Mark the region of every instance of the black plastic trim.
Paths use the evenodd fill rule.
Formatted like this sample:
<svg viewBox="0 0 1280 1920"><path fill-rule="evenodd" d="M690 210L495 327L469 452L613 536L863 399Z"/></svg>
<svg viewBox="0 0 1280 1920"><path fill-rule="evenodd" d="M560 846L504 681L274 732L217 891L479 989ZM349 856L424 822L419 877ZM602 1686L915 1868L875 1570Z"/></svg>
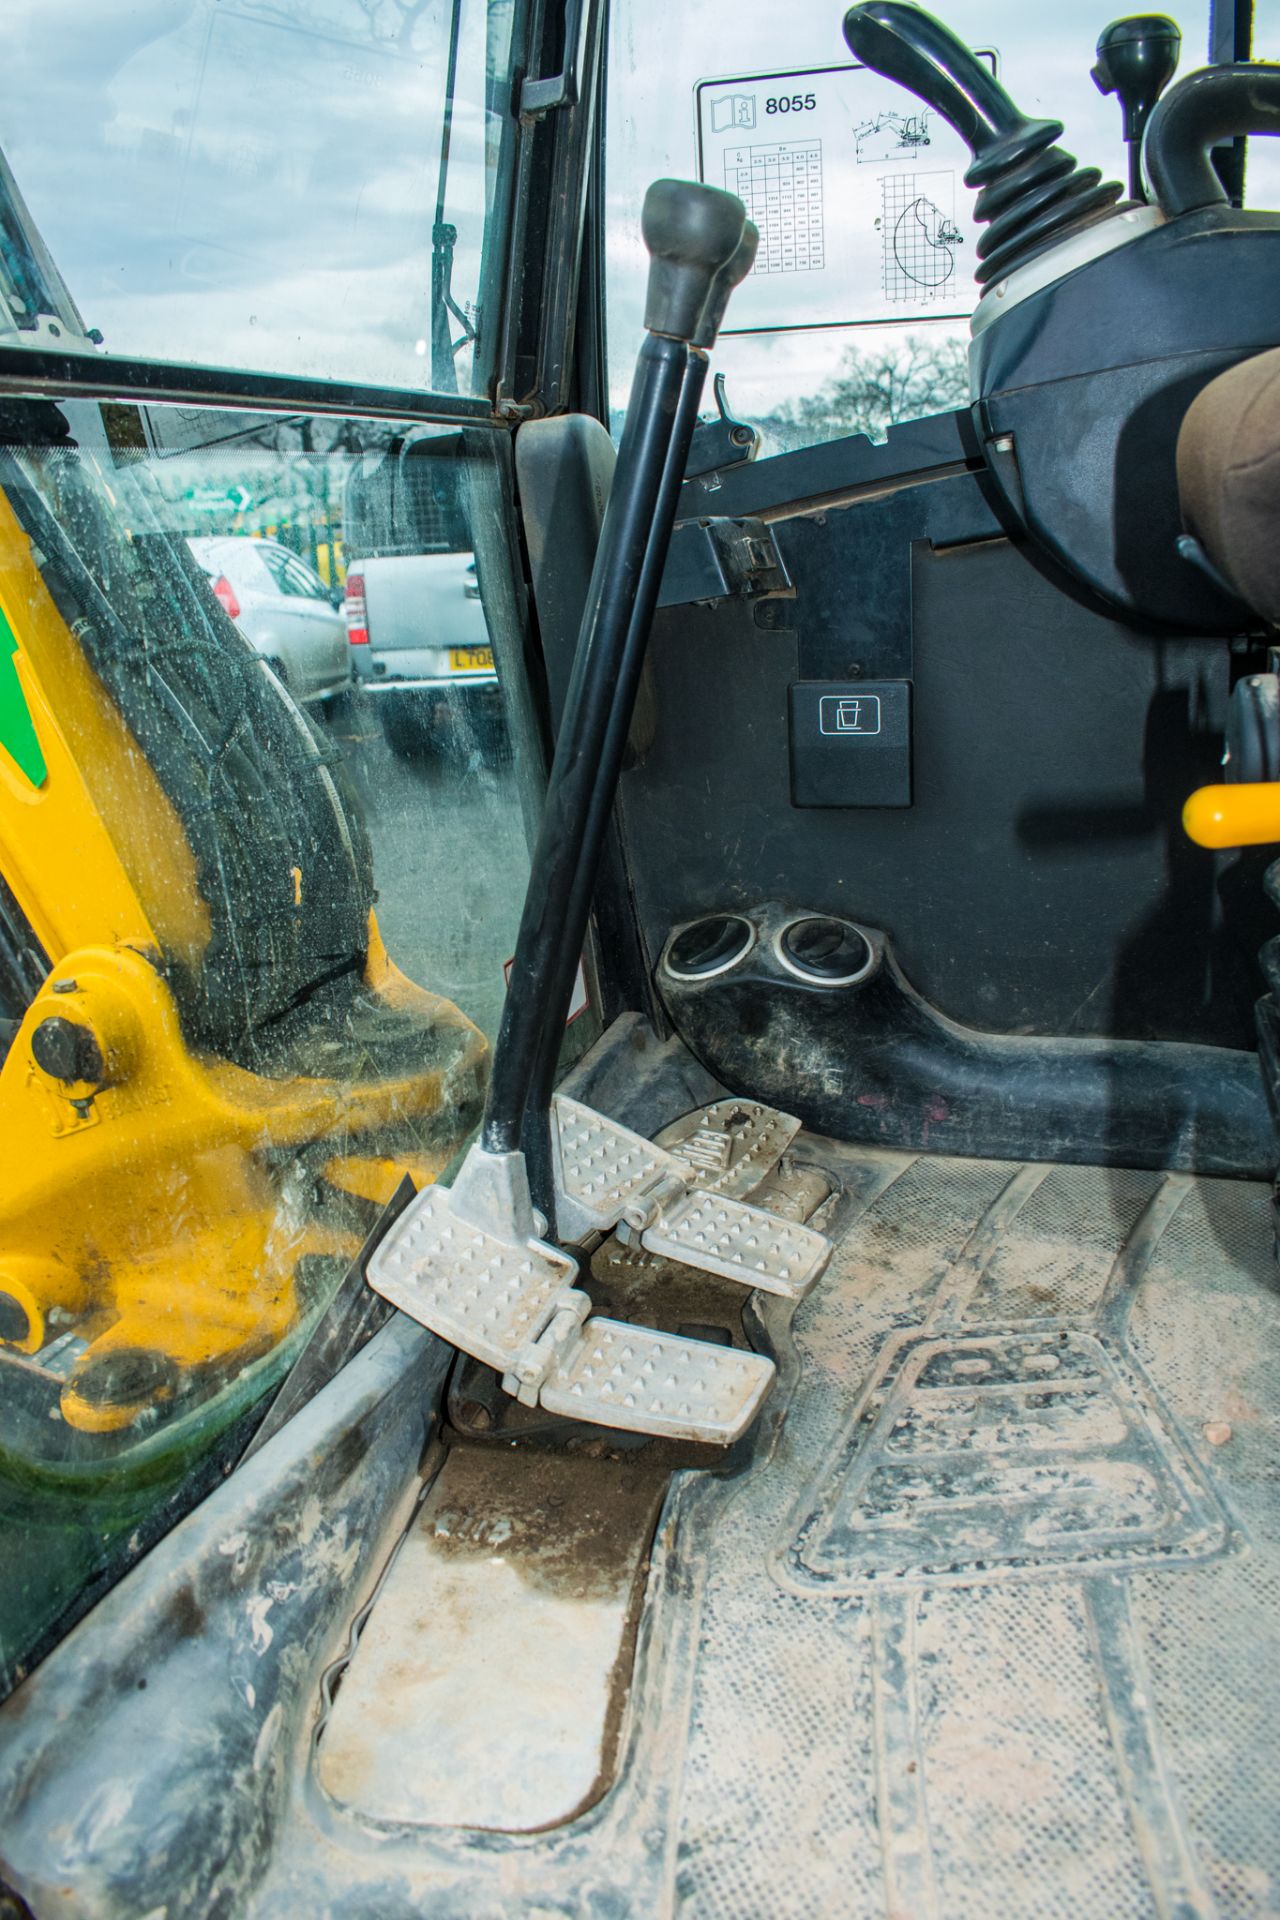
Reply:
<svg viewBox="0 0 1280 1920"><path fill-rule="evenodd" d="M895 962L886 935L869 925L856 925L873 950L869 965L846 983L807 980L780 961L780 937L805 912L775 903L723 909L753 921L761 937L739 961L701 980L675 977L664 956L655 976L673 1026L695 1057L732 1093L782 1107L815 1131L853 1144L959 1156L1185 1171L1218 1177L1269 1178L1275 1163L1275 1136L1257 1053L1197 1044L991 1033L952 1022L916 992Z"/></svg>
<svg viewBox="0 0 1280 1920"><path fill-rule="evenodd" d="M185 364L0 346L0 392L53 399L81 398L224 407L259 411L405 419L509 428L509 423L495 416L487 399Z"/></svg>
<svg viewBox="0 0 1280 1920"><path fill-rule="evenodd" d="M869 495L985 465L967 408L890 426L886 443L873 443L866 435L856 434L685 481L677 513L677 522L708 518L784 518L830 502Z"/></svg>

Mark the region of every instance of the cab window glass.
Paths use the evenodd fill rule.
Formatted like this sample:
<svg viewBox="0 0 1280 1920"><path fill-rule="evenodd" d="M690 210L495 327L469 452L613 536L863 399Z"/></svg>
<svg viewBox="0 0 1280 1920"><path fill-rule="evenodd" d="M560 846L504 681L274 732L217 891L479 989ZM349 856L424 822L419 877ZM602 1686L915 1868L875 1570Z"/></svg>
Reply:
<svg viewBox="0 0 1280 1920"><path fill-rule="evenodd" d="M0 411L0 623L8 677L0 712L0 1141L6 1173L0 1211L0 1693L7 1691L89 1602L240 1452L387 1203L407 1178L422 1186L449 1168L479 1117L528 870L526 830L541 779L515 667L522 651L504 545L503 436L391 422L9 400Z"/></svg>
<svg viewBox="0 0 1280 1920"><path fill-rule="evenodd" d="M891 423L967 404L968 317L974 307L972 195L960 179L967 157L957 138L911 96L852 65L841 33L842 7L807 0L788 10L783 33L777 8L718 0L674 11L614 0L609 51L607 269L610 400L615 422L621 419L643 307L645 257L638 238L640 206L649 181L664 175L698 178L740 194L762 231L757 267L734 297L714 355L733 411L762 428L766 454L860 431L881 439ZM1090 80L1098 35L1111 16L1083 0L1066 0L1055 8L1028 8L1018 0L945 0L930 9L975 49L988 50L1014 100L1029 114L1062 120L1066 149L1123 183L1126 177L1119 110ZM1198 0L1175 12L1183 34L1180 73L1204 64L1208 45L1208 5Z"/></svg>
<svg viewBox="0 0 1280 1920"><path fill-rule="evenodd" d="M1274 136L1257 136L1248 141L1245 184L1246 204L1272 208L1280 207L1280 141ZM1280 61L1280 0L1254 0L1252 42L1253 58L1272 62Z"/></svg>
<svg viewBox="0 0 1280 1920"><path fill-rule="evenodd" d="M508 109L507 63L519 0L245 0L140 8L115 0L17 0L5 9L6 81L0 106L0 144L84 321L113 354L408 387L469 391L487 335L482 290L486 258L499 242L492 223ZM0 340L50 346L49 329L13 287L0 318ZM448 292L445 368L432 353L433 227L438 226L434 284ZM447 92L451 45L457 43L453 98Z"/></svg>

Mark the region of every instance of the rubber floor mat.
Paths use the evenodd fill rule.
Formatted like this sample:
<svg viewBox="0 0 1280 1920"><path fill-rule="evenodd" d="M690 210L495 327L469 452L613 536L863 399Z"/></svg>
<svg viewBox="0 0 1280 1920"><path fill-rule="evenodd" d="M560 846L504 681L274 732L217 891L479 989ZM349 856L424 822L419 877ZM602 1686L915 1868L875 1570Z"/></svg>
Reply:
<svg viewBox="0 0 1280 1920"><path fill-rule="evenodd" d="M832 1268L790 1323L768 1303L761 1312L782 1353L782 1397L762 1459L728 1486L686 1476L671 1499L651 1589L651 1629L635 1702L636 1750L672 1766L672 1724L646 1723L651 1688L685 1653L685 1751L670 1809L675 1835L664 1904L702 1920L784 1916L1259 1916L1280 1914L1280 1301L1266 1188L1176 1176L860 1154L802 1141L846 1186Z"/></svg>
<svg viewBox="0 0 1280 1920"><path fill-rule="evenodd" d="M802 1306L757 1294L747 1314L778 1358L779 1379L740 1471L676 1473L658 1521L611 1780L574 1816L531 1832L357 1820L323 1800L312 1775L250 1908L254 1920L338 1913L360 1920L485 1920L516 1913L546 1920L990 1920L1278 1919L1280 1903L1280 1301L1267 1188L1184 1176L948 1160L852 1150L801 1135L790 1153L833 1179L840 1195L817 1222L837 1243L831 1264Z"/></svg>

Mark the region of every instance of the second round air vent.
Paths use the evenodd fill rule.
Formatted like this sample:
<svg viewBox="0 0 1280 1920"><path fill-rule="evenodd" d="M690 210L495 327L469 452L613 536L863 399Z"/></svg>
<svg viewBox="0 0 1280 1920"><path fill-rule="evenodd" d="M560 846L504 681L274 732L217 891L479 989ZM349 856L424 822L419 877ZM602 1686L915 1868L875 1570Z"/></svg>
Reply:
<svg viewBox="0 0 1280 1920"><path fill-rule="evenodd" d="M851 923L824 916L807 916L789 923L779 932L775 950L784 967L802 979L829 986L854 984L869 973L874 963L874 951L865 934Z"/></svg>

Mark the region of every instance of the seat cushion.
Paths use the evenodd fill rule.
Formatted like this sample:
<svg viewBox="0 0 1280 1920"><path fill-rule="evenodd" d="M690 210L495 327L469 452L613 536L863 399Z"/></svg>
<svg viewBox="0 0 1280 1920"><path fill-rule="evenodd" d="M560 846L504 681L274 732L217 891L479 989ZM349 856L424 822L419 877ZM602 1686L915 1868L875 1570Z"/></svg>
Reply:
<svg viewBox="0 0 1280 1920"><path fill-rule="evenodd" d="M1184 419L1177 446L1177 476L1184 519L1206 554L1237 595L1271 624L1280 625L1280 349L1271 350L1242 361L1214 379L1196 398Z"/></svg>

